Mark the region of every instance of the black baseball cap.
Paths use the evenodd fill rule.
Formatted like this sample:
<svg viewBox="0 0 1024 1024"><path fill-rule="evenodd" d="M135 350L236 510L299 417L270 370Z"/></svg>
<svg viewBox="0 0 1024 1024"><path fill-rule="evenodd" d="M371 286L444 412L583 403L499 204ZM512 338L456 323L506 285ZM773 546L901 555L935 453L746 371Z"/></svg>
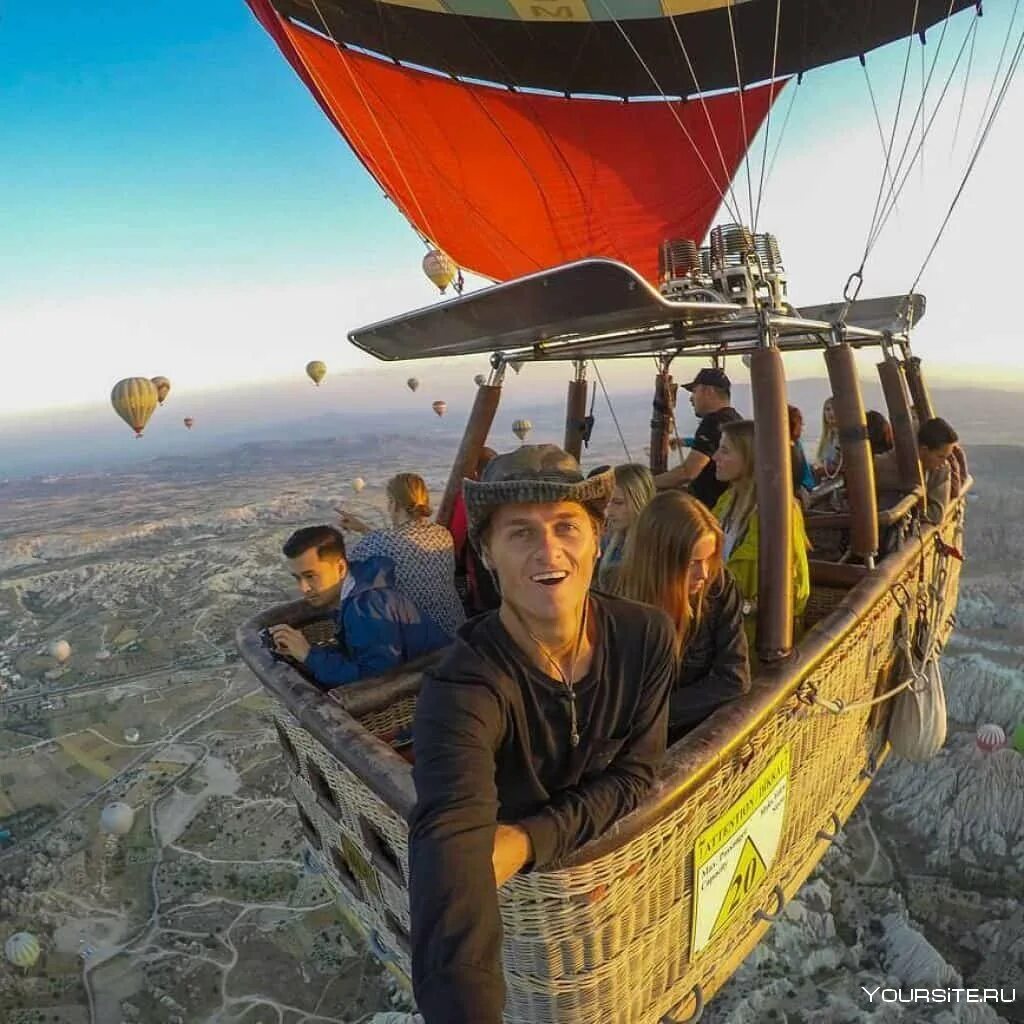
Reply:
<svg viewBox="0 0 1024 1024"><path fill-rule="evenodd" d="M692 382L681 385L688 391L693 391L697 385L708 385L727 392L731 392L731 381L723 369L712 367L705 367L700 370Z"/></svg>

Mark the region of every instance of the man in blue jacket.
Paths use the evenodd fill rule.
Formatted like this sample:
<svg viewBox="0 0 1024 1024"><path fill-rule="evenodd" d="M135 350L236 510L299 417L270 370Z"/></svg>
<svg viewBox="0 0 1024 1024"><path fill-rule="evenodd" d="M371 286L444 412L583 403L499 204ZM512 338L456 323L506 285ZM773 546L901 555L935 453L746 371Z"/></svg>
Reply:
<svg viewBox="0 0 1024 1024"><path fill-rule="evenodd" d="M331 688L385 673L406 662L448 644L452 639L411 601L394 588L394 562L383 555L349 563L342 534L334 527L323 525L300 529L291 535L282 549L290 570L305 600L315 607L328 607L336 602L335 618L337 647L313 647L299 630L284 624L269 628L277 650L302 664L321 687Z"/></svg>

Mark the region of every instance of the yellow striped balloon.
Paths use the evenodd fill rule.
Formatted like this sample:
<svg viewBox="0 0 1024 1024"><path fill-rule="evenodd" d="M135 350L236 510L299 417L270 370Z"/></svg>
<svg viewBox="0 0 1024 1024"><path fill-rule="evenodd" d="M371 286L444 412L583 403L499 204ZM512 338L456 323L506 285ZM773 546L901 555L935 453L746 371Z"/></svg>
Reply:
<svg viewBox="0 0 1024 1024"><path fill-rule="evenodd" d="M18 932L10 936L5 943L5 956L10 963L18 967L27 968L33 966L40 956L40 946L37 938L29 932Z"/></svg>
<svg viewBox="0 0 1024 1024"><path fill-rule="evenodd" d="M456 278L458 269L452 260L444 253L437 249L432 249L424 257L422 263L422 269L430 281L444 294L445 290Z"/></svg>
<svg viewBox="0 0 1024 1024"><path fill-rule="evenodd" d="M120 380L113 388L111 394L111 405L122 420L134 430L137 438L142 436L143 430L158 405L158 390L151 380L141 377L133 377Z"/></svg>
<svg viewBox="0 0 1024 1024"><path fill-rule="evenodd" d="M318 386L327 374L327 367L325 363L318 360L308 362L305 369L310 379Z"/></svg>

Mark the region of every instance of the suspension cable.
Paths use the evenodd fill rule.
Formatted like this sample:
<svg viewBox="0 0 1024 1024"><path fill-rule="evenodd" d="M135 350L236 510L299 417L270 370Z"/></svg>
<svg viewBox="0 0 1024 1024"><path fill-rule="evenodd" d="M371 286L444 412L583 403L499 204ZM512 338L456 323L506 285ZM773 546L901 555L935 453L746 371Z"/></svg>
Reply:
<svg viewBox="0 0 1024 1024"><path fill-rule="evenodd" d="M950 151L950 159L954 155L962 120L974 57L977 31L972 34L961 96ZM977 15L973 24L977 25L977 19L981 15Z"/></svg>
<svg viewBox="0 0 1024 1024"><path fill-rule="evenodd" d="M599 365L598 360L594 359L592 362L609 410L628 462L632 462L633 460L617 417L602 376Z"/></svg>
<svg viewBox="0 0 1024 1024"><path fill-rule="evenodd" d="M704 95L697 78L695 69L684 42L675 17L670 17L670 22L682 53L689 69L691 78L718 154L724 176L727 182L727 188L735 209L739 209L733 185L733 176L729 171L716 127L712 118Z"/></svg>
<svg viewBox="0 0 1024 1024"><path fill-rule="evenodd" d="M964 191L997 116L1002 107L1006 94L1015 75L1024 52L1024 30L1022 30L995 103L981 133L979 140L957 190L942 221L933 243L930 247L914 281L907 294L913 294L938 246L943 234Z"/></svg>
<svg viewBox="0 0 1024 1024"><path fill-rule="evenodd" d="M889 179L891 186L895 187L895 179L892 172L881 119L880 112L868 69L865 56L861 55L859 59L863 70L866 84L874 113L877 128L885 162L884 175Z"/></svg>
<svg viewBox="0 0 1024 1024"><path fill-rule="evenodd" d="M776 7L772 61L770 95L764 126L764 144L762 153L761 164L756 206L751 227L752 232L756 234L758 225L765 185L766 164L768 149L772 111L776 94L776 75L781 13L781 0L776 0ZM731 3L728 7L731 13Z"/></svg>
<svg viewBox="0 0 1024 1024"><path fill-rule="evenodd" d="M608 7L607 0L599 0L603 7L658 92L667 105L670 112L699 159L701 164L719 195L722 202L739 223L743 219L738 208L730 208L726 194L716 179L695 141L676 110L676 104L669 100L668 96L658 81L653 71L641 54L624 28ZM741 94L739 98L741 113L743 108L742 102L743 98Z"/></svg>
<svg viewBox="0 0 1024 1024"><path fill-rule="evenodd" d="M748 142L744 149L743 158L747 181L747 188L750 211L750 224L754 219L754 206L749 157L749 136L746 117L742 78L732 10L732 3L728 3L726 7L735 69L743 139Z"/></svg>
<svg viewBox="0 0 1024 1024"><path fill-rule="evenodd" d="M986 99L978 126L976 130L972 146L976 145L988 112L989 108L1002 67L1003 62L1020 6L1020 0L1015 0L1015 2L1006 36L1003 43Z"/></svg>
<svg viewBox="0 0 1024 1024"><path fill-rule="evenodd" d="M802 76L798 74L795 87L791 90L790 99L780 132L774 149L767 173L765 185L767 185L771 180L776 161L782 145L798 93L802 84Z"/></svg>

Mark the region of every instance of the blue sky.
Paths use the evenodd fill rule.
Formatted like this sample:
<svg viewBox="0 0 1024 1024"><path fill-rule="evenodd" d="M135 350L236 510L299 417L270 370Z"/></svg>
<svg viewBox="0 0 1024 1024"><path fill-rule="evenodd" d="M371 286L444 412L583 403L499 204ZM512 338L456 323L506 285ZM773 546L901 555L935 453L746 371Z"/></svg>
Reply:
<svg viewBox="0 0 1024 1024"><path fill-rule="evenodd" d="M343 340L349 327L432 301L435 294L419 273L422 247L343 143L241 0L58 3L8 5L0 22L0 122L3 126L0 202L0 337L16 342L16 364L0 378L0 417L105 400L111 384L122 375L166 373L182 392L283 378L314 357L351 372L370 364ZM811 302L835 299L859 257L881 166L878 135L859 66L849 63L809 74L799 93L786 141L770 184L762 224L782 238L794 296ZM963 261L942 256L925 279L931 319L922 328L922 352L933 355L936 370L962 380L1024 382L1024 364L1013 328L967 303ZM865 294L895 292L908 285L959 177L948 156L953 121L948 120L926 155L927 176L913 182L866 278ZM990 251L993 222L1020 235L1016 132L1024 101L1017 85L949 232L943 253ZM964 124L974 129L1012 4L995 0L985 7ZM904 52L902 43L868 59L885 117L891 120ZM969 23L969 14L953 20L945 52L952 58ZM61 369L40 388L37 359ZM915 104L921 87L916 43L910 93ZM965 157L973 131L965 130L957 154ZM776 107L775 132L789 101L785 95ZM949 101L955 111L961 90L958 78Z"/></svg>

